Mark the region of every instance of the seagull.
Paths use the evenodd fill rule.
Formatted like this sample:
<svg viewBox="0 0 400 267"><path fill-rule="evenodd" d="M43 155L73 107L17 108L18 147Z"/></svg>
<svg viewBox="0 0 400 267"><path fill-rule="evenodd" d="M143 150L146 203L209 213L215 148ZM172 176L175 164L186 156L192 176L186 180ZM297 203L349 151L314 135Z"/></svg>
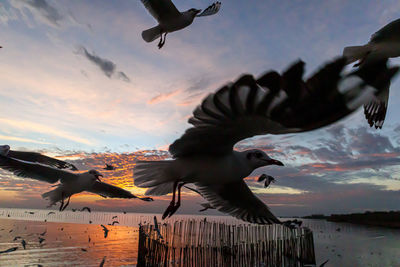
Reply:
<svg viewBox="0 0 400 267"><path fill-rule="evenodd" d="M23 238L20 236L16 236L13 240L14 241L18 241L16 240Z"/></svg>
<svg viewBox="0 0 400 267"><path fill-rule="evenodd" d="M101 226L103 228L104 234L104 238L107 238L109 230L108 229L107 227L106 229L106 225L105 227L102 223Z"/></svg>
<svg viewBox="0 0 400 267"><path fill-rule="evenodd" d="M199 17L212 15L217 13L220 9L221 3L217 1L208 7L202 12L198 9L192 8L184 12L180 12L175 6L171 0L141 0L141 1L150 14L158 21L158 25L142 32L142 38L147 42L151 42L160 37L158 48L160 49L164 46L166 38L167 33L177 31L187 27L187 26L191 25L195 17Z"/></svg>
<svg viewBox="0 0 400 267"><path fill-rule="evenodd" d="M55 212L49 212L47 215L55 214Z"/></svg>
<svg viewBox="0 0 400 267"><path fill-rule="evenodd" d="M391 22L383 27L372 35L369 42L366 45L345 47L343 51L343 54L347 59L348 64L358 61L359 62L353 66L363 67L365 65L382 59L398 57L400 56L400 19ZM384 90L368 103L364 107L365 116L370 126L381 129L383 125L387 110L389 94L390 81L386 84L386 89Z"/></svg>
<svg viewBox="0 0 400 267"><path fill-rule="evenodd" d="M50 200L50 207L58 202L61 202L60 211L65 210L69 203L72 195L85 191L97 194L103 197L118 198L137 198L146 201L151 201L152 199L147 197L141 198L134 195L130 192L121 188L102 182L99 177L104 175L95 170L91 170L83 173L75 173L45 165L40 163L30 162L0 155L0 168L12 172L17 176L26 178L30 178L50 183L60 182L55 189L43 194L42 197ZM64 199L68 198L67 204L64 204Z"/></svg>
<svg viewBox="0 0 400 267"><path fill-rule="evenodd" d="M114 221L110 224L107 225L113 226L117 223L118 224L120 223L118 221Z"/></svg>
<svg viewBox="0 0 400 267"><path fill-rule="evenodd" d="M47 232L47 230L46 228L44 232L39 234L40 236L44 236Z"/></svg>
<svg viewBox="0 0 400 267"><path fill-rule="evenodd" d="M115 170L116 168L112 165L106 164L106 167L102 168L105 170Z"/></svg>
<svg viewBox="0 0 400 267"><path fill-rule="evenodd" d="M103 267L105 263L106 259L106 256L104 256L99 266L99 267Z"/></svg>
<svg viewBox="0 0 400 267"><path fill-rule="evenodd" d="M46 240L47 239L45 239L41 237L37 238L39 239L39 244L43 244L41 243Z"/></svg>
<svg viewBox="0 0 400 267"><path fill-rule="evenodd" d="M84 212L82 211L86 210L90 213L91 213L91 209L90 208L85 206L86 207L84 207L79 211Z"/></svg>
<svg viewBox="0 0 400 267"><path fill-rule="evenodd" d="M17 247L13 247L6 250L2 251L0 251L0 254L12 252L17 250L19 248Z"/></svg>
<svg viewBox="0 0 400 267"><path fill-rule="evenodd" d="M400 18L391 22L383 27L372 35L369 42L366 45L345 47L343 51L343 56L347 58L347 63L349 64L358 60L359 62L354 66L359 66L366 62L366 61L385 58L392 58L400 56Z"/></svg>
<svg viewBox="0 0 400 267"><path fill-rule="evenodd" d="M0 147L0 155L5 156L6 156L17 159L30 162L35 162L54 167L61 169L69 169L73 171L77 171L78 170L73 164L63 161L46 156L36 152L32 152L18 151L10 150L10 146L8 145L3 145L1 146Z"/></svg>
<svg viewBox="0 0 400 267"><path fill-rule="evenodd" d="M119 216L113 216L112 219L115 219Z"/></svg>
<svg viewBox="0 0 400 267"><path fill-rule="evenodd" d="M200 204L203 208L200 210L198 211L201 212L206 211L208 209L216 209L209 203L200 203ZM202 196L201 192L200 192L197 190L191 187L184 185L184 187L193 191L197 193Z"/></svg>
<svg viewBox="0 0 400 267"><path fill-rule="evenodd" d="M244 75L235 82L224 86L215 93L210 93L194 111L189 123L193 125L182 136L168 147L173 159L160 161L137 161L134 170L134 184L139 187L148 188L145 195L164 195L172 192L172 200L164 213L163 218L170 216L179 208L181 188L185 183L194 183L201 194L213 207L222 212L248 222L262 224L282 223L271 212L265 204L253 194L243 179L250 175L255 169L266 166L283 166L283 163L268 156L264 151L256 149L238 151L234 149L235 144L244 139L263 134L284 134L311 131L331 124L351 113L371 98L376 91L382 90L382 85L392 78L400 68L381 69L372 65L368 68L358 69L346 74L342 72L347 60L342 57L326 65L306 81L303 82L304 62L298 61L281 75L275 71L271 71L256 79L251 75ZM178 201L175 202L176 190L178 194Z"/></svg>
<svg viewBox="0 0 400 267"><path fill-rule="evenodd" d="M261 182L265 180L265 184L264 185L266 189L270 184L271 182L275 183L275 179L271 176L264 174L263 174L258 178L258 182Z"/></svg>
<svg viewBox="0 0 400 267"><path fill-rule="evenodd" d="M25 251L26 247L26 243L27 244L25 240L22 240L21 243Z"/></svg>

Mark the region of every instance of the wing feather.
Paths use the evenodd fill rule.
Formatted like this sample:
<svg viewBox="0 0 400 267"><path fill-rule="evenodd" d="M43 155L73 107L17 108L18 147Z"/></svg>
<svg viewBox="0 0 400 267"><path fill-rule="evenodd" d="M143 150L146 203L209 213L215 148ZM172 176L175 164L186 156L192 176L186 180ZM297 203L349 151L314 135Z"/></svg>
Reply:
<svg viewBox="0 0 400 267"><path fill-rule="evenodd" d="M218 1L212 4L208 7L202 12L200 14L196 15L197 17L213 15L217 13L220 9L221 5L221 2Z"/></svg>
<svg viewBox="0 0 400 267"><path fill-rule="evenodd" d="M11 172L17 176L25 178L29 178L50 183L55 183L59 181L59 180L66 181L78 178L78 175L70 172L42 164L38 163L24 161L5 156L0 155L0 168Z"/></svg>
<svg viewBox="0 0 400 267"><path fill-rule="evenodd" d="M197 154L230 154L235 144L243 139L263 134L283 134L309 131L326 126L346 116L384 90L385 86L395 74L399 68L389 68L383 67L382 62L361 68L348 74L341 73L345 65L345 58L339 58L323 67L306 81L302 78L304 71L304 63L300 61L291 66L282 76L272 70L257 80L250 75L244 75L234 83L223 87L215 93L209 95L195 110L189 121L194 126L188 129L182 137L178 139L170 146L169 151L175 158ZM377 122L381 124L381 116Z"/></svg>
<svg viewBox="0 0 400 267"><path fill-rule="evenodd" d="M196 183L197 188L200 193L211 205L211 206L224 213L227 213L239 219L252 223L267 224L280 223L279 219L275 217L266 205L258 198L254 195L244 181L240 181L227 184L219 185L204 185Z"/></svg>
<svg viewBox="0 0 400 267"><path fill-rule="evenodd" d="M141 0L141 1L150 14L160 23L171 18L177 17L181 15L179 11L175 6L171 0Z"/></svg>
<svg viewBox="0 0 400 267"><path fill-rule="evenodd" d="M78 170L73 164L53 158L34 152L30 152L18 151L10 150L7 156L29 162L36 162L54 167L61 169L70 169L74 171Z"/></svg>

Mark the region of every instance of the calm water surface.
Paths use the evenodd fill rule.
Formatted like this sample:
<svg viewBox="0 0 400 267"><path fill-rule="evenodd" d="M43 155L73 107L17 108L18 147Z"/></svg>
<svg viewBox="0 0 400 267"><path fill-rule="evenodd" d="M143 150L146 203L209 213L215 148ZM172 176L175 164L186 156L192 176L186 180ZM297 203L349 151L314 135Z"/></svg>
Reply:
<svg viewBox="0 0 400 267"><path fill-rule="evenodd" d="M27 211L17 210L0 210L0 251L15 247L19 247L16 251L5 254L0 254L0 266L36 266L40 264L44 266L98 266L105 256L105 266L135 266L137 262L138 230L136 226L139 221L152 221L152 215L148 214L121 213L79 212L66 212L47 215L49 211L31 210ZM303 220L303 224L313 230L316 251L317 263L321 263L329 259L327 266L400 266L400 230L355 225L340 223L332 223L321 220ZM223 216L210 216L209 220L226 221L233 224L235 221ZM28 243L25 251L21 244L21 239L13 242L15 236L20 236ZM104 239L104 232L99 224L105 224L109 229L108 237ZM203 218L204 216L182 216L176 218ZM46 232L43 236L46 240L39 244L40 233ZM122 225L108 226L114 220L119 221ZM69 222L56 222L61 220Z"/></svg>

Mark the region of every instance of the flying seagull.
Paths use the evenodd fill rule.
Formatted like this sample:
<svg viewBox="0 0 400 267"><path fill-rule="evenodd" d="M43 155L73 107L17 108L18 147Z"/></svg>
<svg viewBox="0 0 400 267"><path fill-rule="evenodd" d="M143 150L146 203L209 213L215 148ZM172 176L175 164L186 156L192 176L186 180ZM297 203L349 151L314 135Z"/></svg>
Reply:
<svg viewBox="0 0 400 267"><path fill-rule="evenodd" d="M107 227L106 229L106 225L105 227L102 223L101 226L103 228L104 234L104 238L107 238L109 230Z"/></svg>
<svg viewBox="0 0 400 267"><path fill-rule="evenodd" d="M97 194L103 197L118 198L138 198L145 201L149 201L153 199L147 197L143 198L139 198L128 191L118 187L102 182L99 177L103 175L94 169L83 173L74 173L69 171L63 170L39 163L25 161L5 156L0 155L0 168L11 172L20 177L30 178L54 184L55 182L60 182L55 189L43 194L42 197L50 199L50 207L58 202L61 202L60 211L63 211L68 205L72 195L85 191ZM64 205L64 199L68 198L68 202Z"/></svg>
<svg viewBox="0 0 400 267"><path fill-rule="evenodd" d="M202 12L198 9L192 8L184 12L180 12L174 5L171 0L141 0L141 1L150 14L158 21L158 25L142 32L142 38L147 42L151 42L160 37L158 48L161 49L165 43L167 33L177 31L187 27L187 26L191 25L195 17L207 16L215 14L219 11L222 2L216 2L209 6Z"/></svg>
<svg viewBox="0 0 400 267"><path fill-rule="evenodd" d="M170 216L179 208L181 187L187 183L194 183L201 194L217 210L248 222L261 224L280 223L265 204L253 194L243 179L248 176L257 168L272 165L284 166L282 162L271 158L263 151L256 149L237 151L233 149L235 144L244 139L263 134L284 134L311 131L331 124L351 113L371 98L376 91L382 90L382 86L396 74L399 68L381 69L372 65L368 68L358 69L348 74L341 74L346 62L345 58L340 58L325 66L304 82L302 77L304 72L304 63L300 61L293 65L282 75L273 70L256 79L251 75L244 75L234 83L224 86L215 93L209 94L195 110L189 121L193 126L168 148L174 159L161 161L137 161L134 171L134 184L139 187L149 188L145 195L164 195L172 191L172 200L162 217ZM178 200L175 204L176 190L178 194Z"/></svg>
<svg viewBox="0 0 400 267"><path fill-rule="evenodd" d="M107 164L105 165L107 166L102 169L107 170L115 170L116 169L113 165Z"/></svg>
<svg viewBox="0 0 400 267"><path fill-rule="evenodd" d="M271 176L264 174L263 174L258 178L258 182L261 182L265 180L264 186L265 186L266 189L270 184L272 182L276 183L275 182L275 179Z"/></svg>
<svg viewBox="0 0 400 267"><path fill-rule="evenodd" d="M363 66L381 59L400 57L400 19L393 21L386 25L371 36L370 40L366 45L345 47L342 54L347 58L347 63L359 62L353 66L363 67ZM384 90L364 106L364 112L370 126L377 128L382 128L386 114L388 105L390 81L387 82L385 90Z"/></svg>
<svg viewBox="0 0 400 267"><path fill-rule="evenodd" d="M91 213L91 209L90 208L85 206L86 207L84 207L79 211L84 212L82 211L86 210L90 213Z"/></svg>
<svg viewBox="0 0 400 267"><path fill-rule="evenodd" d="M47 165L61 169L69 169L74 171L78 170L73 164L63 161L46 156L36 152L30 152L20 151L10 150L10 146L6 145L2 145L1 147L0 145L0 155L6 156L17 159L30 162L35 162Z"/></svg>

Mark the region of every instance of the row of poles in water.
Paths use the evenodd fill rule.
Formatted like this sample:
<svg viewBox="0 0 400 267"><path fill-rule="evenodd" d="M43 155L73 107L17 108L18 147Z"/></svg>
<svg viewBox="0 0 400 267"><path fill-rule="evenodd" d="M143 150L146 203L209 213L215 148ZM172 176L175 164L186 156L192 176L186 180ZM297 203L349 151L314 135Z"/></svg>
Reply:
<svg viewBox="0 0 400 267"><path fill-rule="evenodd" d="M219 222L213 222L193 220L182 220L169 224L150 224L140 225L139 232L138 266L302 266L315 264L315 257L313 235L309 228L299 228L293 229L280 225L254 225L250 224L232 225Z"/></svg>

